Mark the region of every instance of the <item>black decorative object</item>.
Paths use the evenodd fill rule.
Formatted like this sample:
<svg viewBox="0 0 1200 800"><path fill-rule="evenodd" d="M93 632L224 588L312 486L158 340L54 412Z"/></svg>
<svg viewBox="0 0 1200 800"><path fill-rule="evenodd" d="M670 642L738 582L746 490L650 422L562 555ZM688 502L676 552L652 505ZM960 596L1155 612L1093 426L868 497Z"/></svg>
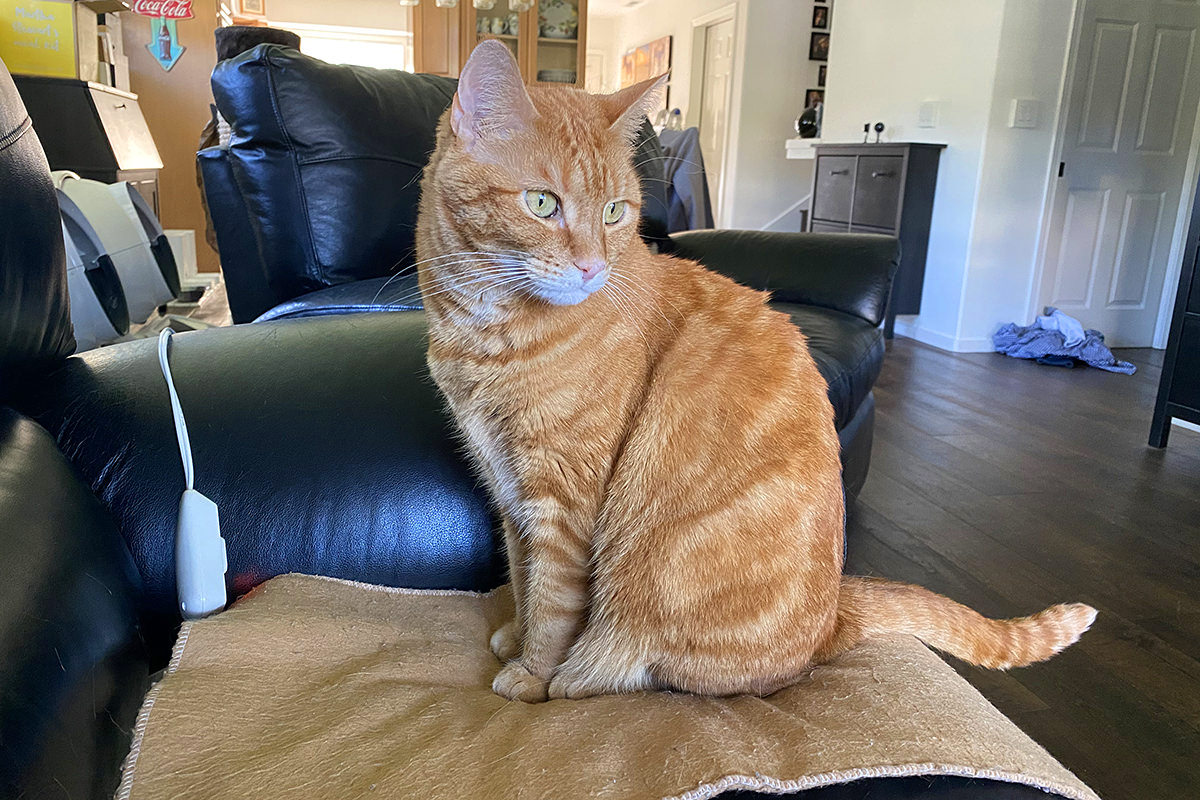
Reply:
<svg viewBox="0 0 1200 800"><path fill-rule="evenodd" d="M828 57L830 42L830 34L826 32L812 32L810 40L810 45L809 60L822 61L827 61Z"/></svg>
<svg viewBox="0 0 1200 800"><path fill-rule="evenodd" d="M863 143L867 145L870 129L870 123L864 123L863 127L864 137Z"/></svg>
<svg viewBox="0 0 1200 800"><path fill-rule="evenodd" d="M885 124L881 122L877 122L874 126L874 130L876 135L875 142L877 144L879 144L881 135L885 128Z"/></svg>
<svg viewBox="0 0 1200 800"><path fill-rule="evenodd" d="M805 139L817 138L819 132L818 115L817 109L812 106L808 106L796 121L796 131L800 138Z"/></svg>

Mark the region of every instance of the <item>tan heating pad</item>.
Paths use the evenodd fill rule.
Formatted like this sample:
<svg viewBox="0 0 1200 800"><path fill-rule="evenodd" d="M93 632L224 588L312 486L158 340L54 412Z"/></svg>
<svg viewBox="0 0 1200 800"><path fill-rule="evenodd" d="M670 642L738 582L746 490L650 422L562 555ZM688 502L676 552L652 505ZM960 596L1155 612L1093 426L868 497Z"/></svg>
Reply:
<svg viewBox="0 0 1200 800"><path fill-rule="evenodd" d="M489 689L499 664L488 648L488 636L511 612L511 599L506 589L489 594L398 590L301 575L287 575L268 581L223 614L184 625L168 673L146 696L117 797L121 800L419 798L426 800L549 798L709 798L734 787L784 793L867 777L944 774L982 777L1029 784L1082 800L1097 797L924 646L907 636L873 642L815 670L798 684L766 698L709 699L683 694L655 693L532 704L504 701Z"/></svg>

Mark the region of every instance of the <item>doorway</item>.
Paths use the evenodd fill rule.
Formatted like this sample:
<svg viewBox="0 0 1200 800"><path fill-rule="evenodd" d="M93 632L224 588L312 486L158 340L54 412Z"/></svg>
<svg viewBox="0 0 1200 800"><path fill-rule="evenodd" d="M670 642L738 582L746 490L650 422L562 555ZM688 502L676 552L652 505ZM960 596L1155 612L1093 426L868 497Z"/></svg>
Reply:
<svg viewBox="0 0 1200 800"><path fill-rule="evenodd" d="M724 187L727 170L727 152L729 143L734 79L736 38L735 17L736 6L730 5L693 21L693 77L691 89L695 111L691 116L699 130L700 145L712 200L714 217L721 220L724 201Z"/></svg>
<svg viewBox="0 0 1200 800"><path fill-rule="evenodd" d="M1161 340L1160 316L1169 303L1163 292L1182 245L1177 231L1192 182L1188 175L1194 161L1196 112L1200 97L1200 53L1196 53L1200 6L1160 0L1084 0L1080 8L1064 99L1060 162L1054 183L1038 293L1039 305L1054 305L1104 333L1109 346L1148 347Z"/></svg>

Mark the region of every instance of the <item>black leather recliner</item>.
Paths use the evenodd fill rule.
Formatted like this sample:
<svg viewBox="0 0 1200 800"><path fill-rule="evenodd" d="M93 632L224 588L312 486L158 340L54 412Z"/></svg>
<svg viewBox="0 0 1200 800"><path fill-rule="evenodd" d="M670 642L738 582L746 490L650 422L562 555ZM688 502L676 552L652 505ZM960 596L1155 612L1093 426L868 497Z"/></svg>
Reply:
<svg viewBox="0 0 1200 800"><path fill-rule="evenodd" d="M421 173L434 146L437 121L451 101L457 81L442 77L328 64L283 46L266 43L218 64L211 79L217 108L233 130L228 145L203 149L198 155L235 321L421 308L413 273L414 231ZM850 496L858 493L868 472L875 403L870 391L883 363L884 341L879 328L898 257L898 243L892 238L869 235L804 235L706 230L665 237L666 197L657 140L647 122L635 160L644 180L643 232L662 249L697 260L752 287L772 291L775 305L790 315L805 334L830 391L843 448L844 483Z"/></svg>
<svg viewBox="0 0 1200 800"><path fill-rule="evenodd" d="M0 66L0 797L111 798L149 676L163 666L177 626L172 536L183 481L165 387L151 339L74 355L67 304L63 243L45 158L7 72ZM229 554L229 587L235 595L280 572L299 571L409 587L493 588L504 576L486 500L449 437L449 424L425 371L421 312L340 315L282 320L181 334L172 341L172 366L191 432L198 489L219 503ZM868 781L804 794L805 798L1034 798L1033 790L998 783L916 779ZM887 273L887 260L875 256L875 269ZM785 248L783 239L758 244Z"/></svg>

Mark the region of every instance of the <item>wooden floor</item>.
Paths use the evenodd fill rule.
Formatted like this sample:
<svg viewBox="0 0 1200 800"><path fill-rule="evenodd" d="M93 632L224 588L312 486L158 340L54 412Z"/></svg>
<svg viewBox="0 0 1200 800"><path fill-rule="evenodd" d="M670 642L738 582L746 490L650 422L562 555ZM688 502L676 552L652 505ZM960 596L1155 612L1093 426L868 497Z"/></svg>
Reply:
<svg viewBox="0 0 1200 800"><path fill-rule="evenodd" d="M920 583L993 616L1023 615L1058 601L1086 601L1101 611L1097 623L1081 642L1047 663L1006 673L955 666L1006 714L1107 800L1200 798L1200 434L1175 427L1167 450L1146 447L1162 352L1129 349L1118 354L1140 367L1132 378L1091 369L1054 368L992 354L950 354L899 337L892 343L876 390L878 413L870 477L849 515L848 571Z"/></svg>

